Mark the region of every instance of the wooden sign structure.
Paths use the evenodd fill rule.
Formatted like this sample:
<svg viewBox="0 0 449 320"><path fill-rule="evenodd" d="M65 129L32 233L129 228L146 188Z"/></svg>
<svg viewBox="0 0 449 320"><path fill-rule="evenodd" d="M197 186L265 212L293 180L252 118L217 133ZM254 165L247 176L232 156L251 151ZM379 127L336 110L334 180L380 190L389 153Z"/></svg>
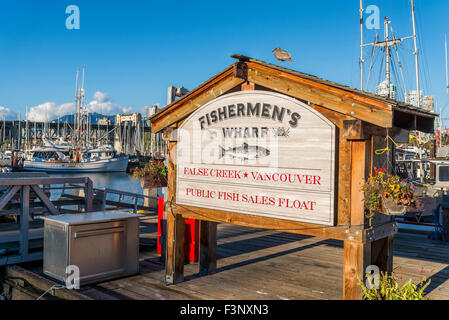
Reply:
<svg viewBox="0 0 449 320"><path fill-rule="evenodd" d="M176 204L223 210L287 220L300 221L334 226L335 180L335 125L312 108L301 102L281 94L264 91L243 91L218 97L197 110L188 117L178 129Z"/></svg>
<svg viewBox="0 0 449 320"><path fill-rule="evenodd" d="M376 265L383 271L392 272L393 238L398 229L396 223L388 216L376 215L370 226L365 214L362 187L378 159L373 156L374 147L384 141L387 133L392 136L401 129L433 132L434 114L406 105L311 76L246 57L234 55L238 61L150 118L153 132L164 131L164 140L169 141L169 183L166 207L167 215L166 283L177 283L183 280L184 256L184 218L200 219L200 273L214 274L216 266L216 247L217 221L258 228L278 230L344 241L343 299L360 299L362 294L357 279L363 279L367 265ZM392 159L393 153L385 153Z"/></svg>

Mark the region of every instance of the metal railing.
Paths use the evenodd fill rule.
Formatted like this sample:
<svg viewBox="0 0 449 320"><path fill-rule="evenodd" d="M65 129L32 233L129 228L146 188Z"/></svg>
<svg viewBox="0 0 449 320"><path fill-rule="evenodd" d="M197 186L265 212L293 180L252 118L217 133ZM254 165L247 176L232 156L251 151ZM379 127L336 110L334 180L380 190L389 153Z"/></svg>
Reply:
<svg viewBox="0 0 449 320"><path fill-rule="evenodd" d="M133 209L133 213L137 213L138 210L144 210L150 213L157 213L157 208L158 198L141 194L134 193L118 190L107 188L95 188L94 191L95 196L94 197L95 200L101 199L102 206L100 210L105 211L107 205L111 205L120 208L129 208ZM107 198L108 194L113 194L118 195L118 201L112 200ZM129 202L125 202L125 197L131 198ZM142 199L142 203L143 204L139 205L139 200ZM148 202L145 206L145 198Z"/></svg>

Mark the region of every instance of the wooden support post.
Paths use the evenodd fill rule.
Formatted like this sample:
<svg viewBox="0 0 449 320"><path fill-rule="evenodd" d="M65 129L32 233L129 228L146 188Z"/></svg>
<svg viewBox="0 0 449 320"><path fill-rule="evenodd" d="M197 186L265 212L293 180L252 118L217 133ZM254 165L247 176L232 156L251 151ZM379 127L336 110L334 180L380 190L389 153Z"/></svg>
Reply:
<svg viewBox="0 0 449 320"><path fill-rule="evenodd" d="M85 194L85 212L92 212L93 210L93 183L91 179L89 178L86 179Z"/></svg>
<svg viewBox="0 0 449 320"><path fill-rule="evenodd" d="M363 140L351 141L351 207L350 222L351 226L365 227L365 219L363 199L363 192L362 188L369 171L370 161L370 146L369 141ZM364 273L367 266L370 265L371 257L370 244L365 244L361 242L349 239L344 242L343 290L343 298L346 300L354 300L362 298L362 292L358 281L364 281Z"/></svg>
<svg viewBox="0 0 449 320"><path fill-rule="evenodd" d="M393 253L394 235L393 235L377 240L371 243L371 264L379 267L380 271L387 272L385 273L391 274L393 270Z"/></svg>
<svg viewBox="0 0 449 320"><path fill-rule="evenodd" d="M370 168L370 150L371 152L370 140L362 140L360 141L352 141L351 154L351 215L350 222L351 226L356 226L363 227L366 220L364 210L364 205L363 200L364 196L362 188L369 174Z"/></svg>
<svg viewBox="0 0 449 320"><path fill-rule="evenodd" d="M175 214L172 210L172 205L175 201L176 197L176 141L170 141L169 144L168 167L168 190L166 212L167 219L166 240L166 253L165 270L166 268L165 282L167 285L182 282L184 279L184 264L185 258L184 254L185 226L185 219L179 214Z"/></svg>
<svg viewBox="0 0 449 320"><path fill-rule="evenodd" d="M29 229L29 223L30 215L29 204L30 186L26 185L21 188L20 197L20 202L21 200L20 207L20 256L25 258L28 254L29 241L28 237Z"/></svg>
<svg viewBox="0 0 449 320"><path fill-rule="evenodd" d="M166 271L165 282L167 285L174 284L184 281L184 267L185 257L184 248L185 226L185 219L183 219L181 215L173 215L170 209L167 213L166 248L166 258L165 267Z"/></svg>
<svg viewBox="0 0 449 320"><path fill-rule="evenodd" d="M365 243L349 239L344 242L343 293L344 300L354 300L362 298L362 292L359 281L365 281L365 274L366 268L370 265L376 265L380 270L388 273L392 273L393 259L393 235L369 243ZM370 172L371 146L371 140L356 140L351 142L351 211L351 227L360 226L366 227L367 221L365 214L363 199L363 192L362 188L364 183L368 177Z"/></svg>
<svg viewBox="0 0 449 320"><path fill-rule="evenodd" d="M216 272L216 255L217 233L217 222L200 221L200 254L199 273L202 275L208 274L212 274Z"/></svg>

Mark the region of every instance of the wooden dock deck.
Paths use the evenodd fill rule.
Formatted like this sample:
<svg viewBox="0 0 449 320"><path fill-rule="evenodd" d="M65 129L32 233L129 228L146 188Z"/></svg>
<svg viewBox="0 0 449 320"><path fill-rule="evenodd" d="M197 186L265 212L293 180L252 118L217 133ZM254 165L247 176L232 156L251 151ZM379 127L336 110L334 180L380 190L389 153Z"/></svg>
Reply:
<svg viewBox="0 0 449 320"><path fill-rule="evenodd" d="M185 264L185 281L179 284L167 286L162 283L165 272L165 267L155 252L156 226L156 217L148 217L142 223L140 273L137 275L82 287L73 299L85 298L111 300L126 300L130 299L145 300L260 300L283 300L342 299L343 242L312 237L225 224L218 224L217 267L217 274L205 276L198 276L198 264ZM400 233L395 236L394 257L394 265L396 274L405 281L411 278L417 283L425 276L433 281L428 289L428 297L433 300L449 299L449 244L442 244L430 241L426 236ZM22 266L36 274L42 276L42 263L35 262Z"/></svg>
<svg viewBox="0 0 449 320"><path fill-rule="evenodd" d="M219 300L246 299L252 300L265 299L342 299L343 243L339 241L321 239L313 237L241 227L233 225L219 224L217 253L218 257L216 274L199 277L197 264L189 264L185 266L185 281L176 285L166 286L161 283L165 269L154 251L143 252L141 258L141 270L139 275L98 284L81 289L82 293L95 299L215 299ZM424 277L433 279L428 289L430 299L449 299L449 245L435 243L422 236L399 233L395 238L394 263L396 274L405 281L411 278L417 283Z"/></svg>

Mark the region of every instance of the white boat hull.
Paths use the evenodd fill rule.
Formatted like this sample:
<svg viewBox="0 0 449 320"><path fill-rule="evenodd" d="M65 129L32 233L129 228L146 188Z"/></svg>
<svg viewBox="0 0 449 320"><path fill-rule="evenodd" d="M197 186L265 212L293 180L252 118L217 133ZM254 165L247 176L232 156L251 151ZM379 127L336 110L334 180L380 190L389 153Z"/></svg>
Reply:
<svg viewBox="0 0 449 320"><path fill-rule="evenodd" d="M76 163L62 162L44 162L24 161L24 169L27 171L34 171L54 173L76 173L109 172L125 172L127 168L128 164L128 156L123 156L125 157L120 157L106 160L102 160L87 162Z"/></svg>

